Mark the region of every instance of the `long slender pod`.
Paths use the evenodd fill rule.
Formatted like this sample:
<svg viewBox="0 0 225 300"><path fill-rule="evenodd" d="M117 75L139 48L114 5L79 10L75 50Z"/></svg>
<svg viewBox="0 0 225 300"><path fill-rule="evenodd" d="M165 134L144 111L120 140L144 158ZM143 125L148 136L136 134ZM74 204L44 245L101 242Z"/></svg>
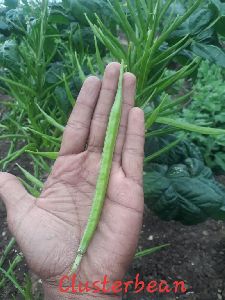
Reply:
<svg viewBox="0 0 225 300"><path fill-rule="evenodd" d="M101 214L107 190L110 174L112 163L113 155L114 151L120 123L122 111L122 88L124 69L124 64L122 60L121 65L117 91L116 95L110 114L107 128L105 138L101 161L99 174L98 176L95 193L92 205L91 210L85 230L78 249L77 254L70 273L72 274L75 273L81 262L82 258L86 252L96 230Z"/></svg>

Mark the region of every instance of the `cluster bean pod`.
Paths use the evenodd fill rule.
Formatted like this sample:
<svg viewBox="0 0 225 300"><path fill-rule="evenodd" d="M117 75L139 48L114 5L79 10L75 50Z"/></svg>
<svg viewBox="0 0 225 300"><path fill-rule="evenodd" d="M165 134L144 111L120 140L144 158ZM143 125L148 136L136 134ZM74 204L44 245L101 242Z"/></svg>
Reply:
<svg viewBox="0 0 225 300"><path fill-rule="evenodd" d="M101 160L99 174L97 179L96 188L92 204L91 210L85 230L76 254L76 257L71 269L71 274L75 273L79 266L83 257L86 252L89 245L93 237L99 222L107 190L110 174L115 146L120 124L121 117L122 111L122 91L124 68L124 64L122 60L121 65L117 91L115 98L109 117L109 119L105 137L103 150Z"/></svg>

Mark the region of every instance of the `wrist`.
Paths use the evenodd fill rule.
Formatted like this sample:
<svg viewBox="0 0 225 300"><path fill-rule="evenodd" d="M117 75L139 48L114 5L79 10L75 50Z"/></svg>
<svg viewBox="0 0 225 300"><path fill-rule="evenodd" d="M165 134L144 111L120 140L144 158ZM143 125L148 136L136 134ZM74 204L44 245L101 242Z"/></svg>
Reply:
<svg viewBox="0 0 225 300"><path fill-rule="evenodd" d="M113 294L99 293L95 293L92 291L87 292L83 293L81 292L77 293L70 291L67 292L66 289L64 291L57 286L50 285L47 283L43 283L44 293L44 300L97 300L95 299L104 300L121 300L122 298L121 294Z"/></svg>

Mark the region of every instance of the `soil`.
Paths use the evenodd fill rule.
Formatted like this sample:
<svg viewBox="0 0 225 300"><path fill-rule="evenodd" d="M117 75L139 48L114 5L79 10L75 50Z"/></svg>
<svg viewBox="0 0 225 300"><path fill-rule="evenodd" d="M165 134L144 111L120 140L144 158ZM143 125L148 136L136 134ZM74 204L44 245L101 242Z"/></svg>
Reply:
<svg viewBox="0 0 225 300"><path fill-rule="evenodd" d="M220 300L225 299L225 282L224 278L225 272L225 230L224 222L218 222L211 220L201 224L187 227L175 222L165 222L160 220L150 212L145 212L144 222L139 244L142 250L144 249L168 243L171 244L158 252L134 262L129 272L129 278L134 278L138 272L141 279L147 283L153 280L160 282L160 280L165 280L171 285L175 280L182 281L186 283L187 290L186 294L159 294L154 296L146 293L141 299L139 295L130 294L126 299L132 300L137 299L145 300L150 299L154 300L158 299L171 300L177 299L200 300Z"/></svg>
<svg viewBox="0 0 225 300"><path fill-rule="evenodd" d="M216 221L210 220L202 224L191 226L184 226L176 222L165 222L160 220L147 209L145 208L144 221L139 243L139 250L145 249L160 245L169 243L169 246L153 254L134 261L127 274L125 280L133 280L137 274L140 274L139 280L143 280L147 283L153 280L157 281L164 280L171 284L176 280L185 282L187 290L186 294L172 293L150 294L146 292L141 294L136 294L132 291L125 295L123 299L136 300L158 299L171 300L179 299L182 300L225 300L225 223L221 221ZM34 274L30 273L24 260L15 271L18 282L24 283L26 273L29 272L33 285L33 290L35 295L35 299L43 299L40 281ZM11 235L7 228L6 216L6 212L2 202L0 200L0 255L11 238ZM22 299L15 287L8 279L0 290L0 300ZM8 256L3 266L5 270L9 264L20 250L16 245ZM31 164L26 157L21 157L17 162L27 169L31 169ZM0 159L6 154L8 147L7 142L0 142ZM14 163L11 163L6 170L18 176L18 169ZM225 182L223 177L220 181ZM0 273L0 282L2 278Z"/></svg>

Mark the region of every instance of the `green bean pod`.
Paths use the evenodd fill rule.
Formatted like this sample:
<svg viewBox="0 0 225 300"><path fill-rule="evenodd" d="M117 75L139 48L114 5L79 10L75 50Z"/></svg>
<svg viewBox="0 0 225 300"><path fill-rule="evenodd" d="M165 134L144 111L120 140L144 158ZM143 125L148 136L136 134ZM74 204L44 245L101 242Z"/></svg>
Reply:
<svg viewBox="0 0 225 300"><path fill-rule="evenodd" d="M99 173L96 186L95 194L94 196L90 214L88 220L84 233L77 251L77 255L71 269L71 274L75 273L81 262L83 256L84 256L97 228L103 207L108 185L112 163L115 146L119 129L122 111L122 88L124 69L124 64L122 60L121 65L117 91L115 99L110 114L107 128L104 143Z"/></svg>

